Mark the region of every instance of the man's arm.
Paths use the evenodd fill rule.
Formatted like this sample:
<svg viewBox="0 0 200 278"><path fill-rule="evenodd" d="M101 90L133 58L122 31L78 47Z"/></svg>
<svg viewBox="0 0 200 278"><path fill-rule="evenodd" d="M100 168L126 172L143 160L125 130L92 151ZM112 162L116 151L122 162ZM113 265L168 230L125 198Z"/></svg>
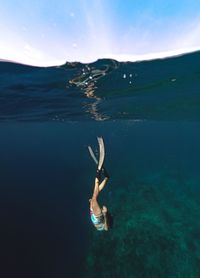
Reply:
<svg viewBox="0 0 200 278"><path fill-rule="evenodd" d="M107 218L107 214L105 212L104 216L105 220L104 226L106 231L108 231L108 227Z"/></svg>

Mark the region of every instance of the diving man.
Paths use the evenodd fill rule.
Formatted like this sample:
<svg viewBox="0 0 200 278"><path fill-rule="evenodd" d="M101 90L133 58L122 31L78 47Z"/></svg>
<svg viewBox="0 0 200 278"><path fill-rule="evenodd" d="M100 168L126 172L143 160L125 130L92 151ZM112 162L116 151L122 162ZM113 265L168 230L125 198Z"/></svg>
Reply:
<svg viewBox="0 0 200 278"><path fill-rule="evenodd" d="M107 172L103 166L105 155L105 151L103 139L102 137L98 137L97 140L98 140L99 148L99 160L98 162L91 147L89 146L88 148L91 156L97 165L97 171L95 179L95 183L92 197L93 198L89 199L90 205L90 216L92 221L94 225L98 231L108 231L109 227L108 215L108 211L106 206L102 206L102 209L100 206L97 200L100 193L106 184L109 178L109 176ZM104 176L103 181L102 179L102 175Z"/></svg>

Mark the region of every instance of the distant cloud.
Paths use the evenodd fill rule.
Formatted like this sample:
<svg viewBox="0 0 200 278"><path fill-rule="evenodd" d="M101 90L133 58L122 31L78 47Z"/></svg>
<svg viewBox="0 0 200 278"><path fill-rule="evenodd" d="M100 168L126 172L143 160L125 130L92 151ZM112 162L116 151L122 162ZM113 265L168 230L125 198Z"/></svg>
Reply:
<svg viewBox="0 0 200 278"><path fill-rule="evenodd" d="M183 34L179 34L175 39L174 43L175 47L181 45L182 47L186 47L199 46L200 48L200 19L192 21L186 25L184 25L184 29L182 33Z"/></svg>
<svg viewBox="0 0 200 278"><path fill-rule="evenodd" d="M3 9L0 25L1 42L0 45L0 58L17 61L23 63L42 66L58 65L69 61L92 62L100 58L112 58L121 61L133 61L160 58L171 56L193 51L200 49L200 22L198 12L193 16L195 7L200 7L196 2L191 1L191 5L187 7L188 0L180 4L172 1L164 4L160 1L156 1L157 5L155 9L150 0L145 1L142 5L139 1L132 1L127 5L122 5L120 0L77 0L71 1L61 0L41 1L36 4L34 1L27 2L21 0L21 4L15 6L15 9L10 9L11 5L8 1L2 2L1 10ZM192 12L187 15L185 11L190 8ZM123 7L122 8L117 10L117 6ZM168 12L166 15L166 8L168 8Z"/></svg>
<svg viewBox="0 0 200 278"><path fill-rule="evenodd" d="M24 49L24 54L31 59L36 60L40 60L44 59L44 53L40 50L36 49L28 44L25 44Z"/></svg>

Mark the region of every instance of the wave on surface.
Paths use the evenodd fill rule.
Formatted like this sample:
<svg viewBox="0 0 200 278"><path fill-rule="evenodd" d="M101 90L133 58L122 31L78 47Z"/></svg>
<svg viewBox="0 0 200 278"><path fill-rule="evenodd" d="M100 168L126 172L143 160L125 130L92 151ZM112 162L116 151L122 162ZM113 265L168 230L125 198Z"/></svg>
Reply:
<svg viewBox="0 0 200 278"><path fill-rule="evenodd" d="M200 111L199 107L200 101L199 92L200 78L200 52L193 53L167 59L159 59L150 61L136 62L119 62L109 59L102 59L90 64L74 63L67 63L61 66L43 68L29 66L7 62L0 62L0 121L62 121L109 120L127 119L136 120L200 120Z"/></svg>

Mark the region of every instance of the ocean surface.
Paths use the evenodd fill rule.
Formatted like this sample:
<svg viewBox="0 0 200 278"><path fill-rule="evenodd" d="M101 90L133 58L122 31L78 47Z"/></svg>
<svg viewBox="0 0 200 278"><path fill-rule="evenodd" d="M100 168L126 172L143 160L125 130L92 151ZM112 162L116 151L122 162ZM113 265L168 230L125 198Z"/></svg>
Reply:
<svg viewBox="0 0 200 278"><path fill-rule="evenodd" d="M62 278L66 277L147 278L196 278L200 277L200 51L172 58L148 61L120 63L114 60L104 59L90 64L70 63L55 67L33 67L4 61L0 61L0 235L0 277L29 277ZM113 228L106 232L98 232L92 225L89 215L89 199L92 193L96 168L86 148L90 144L98 155L96 136L103 136L105 142L106 154L105 164L110 176L109 182L101 193L99 203L107 206L114 218Z"/></svg>

